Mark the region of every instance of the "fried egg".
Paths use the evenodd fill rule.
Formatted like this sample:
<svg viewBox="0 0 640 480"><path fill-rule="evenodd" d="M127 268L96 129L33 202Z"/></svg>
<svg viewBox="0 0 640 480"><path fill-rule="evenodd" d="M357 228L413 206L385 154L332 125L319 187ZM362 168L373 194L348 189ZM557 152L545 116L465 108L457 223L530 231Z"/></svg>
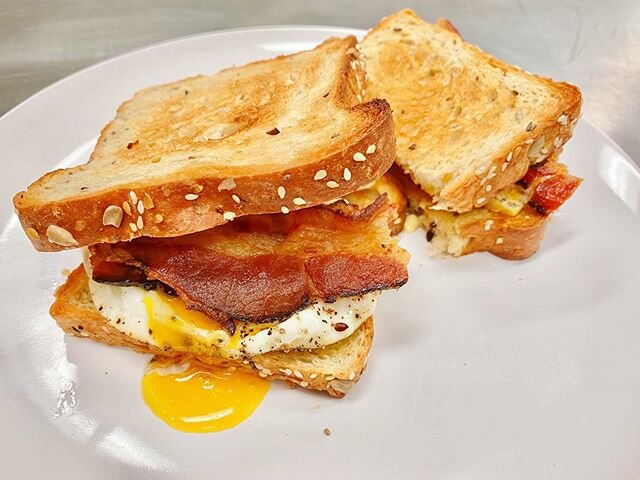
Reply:
<svg viewBox="0 0 640 480"><path fill-rule="evenodd" d="M116 286L99 283L89 279L89 286L94 304L111 325L136 340L159 347L169 347L175 351L196 354L210 354L213 350L227 358L240 358L249 357L277 350L313 349L339 342L355 332L366 319L373 314L380 292L376 291L358 296L341 298L332 303L316 302L283 321L263 324L238 322L235 333L231 335L203 313L188 309L180 298L170 296L158 290L148 290L135 286Z"/></svg>
<svg viewBox="0 0 640 480"><path fill-rule="evenodd" d="M191 363L171 364L161 359L153 359L149 364L142 379L141 385L144 400L153 413L170 426L180 431L198 433L218 432L235 426L247 419L261 403L269 388L270 382L231 367L224 368L206 367Z"/></svg>

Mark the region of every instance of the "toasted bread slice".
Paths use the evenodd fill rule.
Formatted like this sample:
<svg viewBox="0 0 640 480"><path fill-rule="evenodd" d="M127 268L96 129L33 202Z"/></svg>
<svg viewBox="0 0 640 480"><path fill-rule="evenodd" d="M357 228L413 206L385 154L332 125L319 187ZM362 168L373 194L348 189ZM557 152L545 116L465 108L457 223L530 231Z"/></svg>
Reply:
<svg viewBox="0 0 640 480"><path fill-rule="evenodd" d="M384 176L393 176L401 184L408 201L407 216L404 224L405 230L410 232L424 227L432 255L448 254L456 257L478 252L488 252L507 260L522 260L534 254L538 249L543 239L549 216L542 215L527 205L516 215L512 216L484 208L477 208L465 213L460 213L434 210L429 208L432 201L430 196L414 183L408 175L403 173L399 167L395 166Z"/></svg>
<svg viewBox="0 0 640 480"><path fill-rule="evenodd" d="M361 46L367 69L367 98L386 98L393 108L397 139L398 163L433 199L435 209L465 212L487 203L502 187L512 184L524 175L531 163L541 162L558 150L570 138L581 109L581 93L577 87L530 74L494 58L474 46L464 42L449 21L441 20L436 24L428 24L410 10L402 10L382 20L362 41Z"/></svg>
<svg viewBox="0 0 640 480"><path fill-rule="evenodd" d="M94 244L129 240L139 236L172 237L208 229L242 215L284 212L327 202L359 189L384 173L395 159L395 141L390 107L383 99L361 104L365 85L364 72L353 36L342 39L330 39L313 50L228 69L211 76L200 76L142 90L119 108L115 119L104 128L88 164L50 172L14 197L15 209L25 230L36 248L45 252Z"/></svg>
<svg viewBox="0 0 640 480"><path fill-rule="evenodd" d="M323 391L334 397L343 397L358 380L365 367L373 338L373 319L369 318L357 331L342 341L324 348L308 351L272 352L253 357L250 363L225 359L218 356L198 356L197 360L206 364L220 366L234 366L268 379L283 380L292 385L297 385L307 389ZM51 314L61 328L70 335L89 338L107 345L128 347L141 353L154 354L165 357L184 358L183 354L166 350L135 340L113 327L98 311L94 306L88 286L88 280L83 266L79 266L69 276L66 281L55 293L56 298L50 310Z"/></svg>

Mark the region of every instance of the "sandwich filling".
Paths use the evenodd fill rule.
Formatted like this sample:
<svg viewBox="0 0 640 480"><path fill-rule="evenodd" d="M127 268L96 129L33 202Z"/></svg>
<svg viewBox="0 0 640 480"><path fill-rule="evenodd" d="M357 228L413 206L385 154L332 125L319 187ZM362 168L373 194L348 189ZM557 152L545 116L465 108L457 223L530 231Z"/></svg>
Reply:
<svg viewBox="0 0 640 480"><path fill-rule="evenodd" d="M427 230L427 241L431 243L431 249L434 254L446 253L457 256L463 254L473 237L464 232L466 226L479 222L483 224L483 230L485 234L491 231L493 224L499 221L507 222L517 217L518 228L524 228L546 218L562 206L573 194L583 180L569 174L566 166L552 158L530 166L525 175L517 182L502 189L483 206L464 213L457 213L434 209L432 197L413 182L408 174L403 173L398 167L394 167L391 172L401 182L407 193L408 203L408 212L403 229L410 232L422 226Z"/></svg>
<svg viewBox="0 0 640 480"><path fill-rule="evenodd" d="M214 351L227 358L249 357L276 350L315 349L341 341L356 331L372 315L380 290L398 287L406 282L408 255L389 237L389 217L396 213L383 196L364 209L345 204L311 208L284 215L267 215L241 218L224 226L187 236L161 239L143 238L117 244L103 244L90 247L85 262L94 304L111 325L138 340L169 350L205 355Z"/></svg>

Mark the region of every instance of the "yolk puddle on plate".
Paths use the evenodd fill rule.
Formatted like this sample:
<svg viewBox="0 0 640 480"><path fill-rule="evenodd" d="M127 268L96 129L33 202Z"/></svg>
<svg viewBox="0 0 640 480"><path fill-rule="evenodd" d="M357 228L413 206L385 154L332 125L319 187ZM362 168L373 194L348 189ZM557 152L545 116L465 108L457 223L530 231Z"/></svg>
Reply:
<svg viewBox="0 0 640 480"><path fill-rule="evenodd" d="M184 363L176 365L154 358L148 366L142 380L142 390L144 400L154 414L175 429L186 432L204 433L221 431L235 426L247 419L262 401L270 386L270 382L231 367L205 367L196 363Z"/></svg>

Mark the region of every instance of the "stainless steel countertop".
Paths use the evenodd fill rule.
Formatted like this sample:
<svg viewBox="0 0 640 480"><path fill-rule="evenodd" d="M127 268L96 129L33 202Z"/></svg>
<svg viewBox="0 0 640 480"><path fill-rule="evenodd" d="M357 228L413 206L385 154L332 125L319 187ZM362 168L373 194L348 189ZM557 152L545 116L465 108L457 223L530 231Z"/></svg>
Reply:
<svg viewBox="0 0 640 480"><path fill-rule="evenodd" d="M584 115L616 141L636 162L640 160L640 1L556 0L532 1L486 0L478 1L446 0L393 2L389 0L371 0L359 3L345 0L207 1L188 0L179 2L158 1L72 1L0 0L0 115L49 84L77 70L101 60L144 45L189 34L235 27L275 24L314 24L370 28L383 16L406 5L432 21L440 15L451 19L465 38L498 57L531 71L574 83L581 87L585 96Z"/></svg>

